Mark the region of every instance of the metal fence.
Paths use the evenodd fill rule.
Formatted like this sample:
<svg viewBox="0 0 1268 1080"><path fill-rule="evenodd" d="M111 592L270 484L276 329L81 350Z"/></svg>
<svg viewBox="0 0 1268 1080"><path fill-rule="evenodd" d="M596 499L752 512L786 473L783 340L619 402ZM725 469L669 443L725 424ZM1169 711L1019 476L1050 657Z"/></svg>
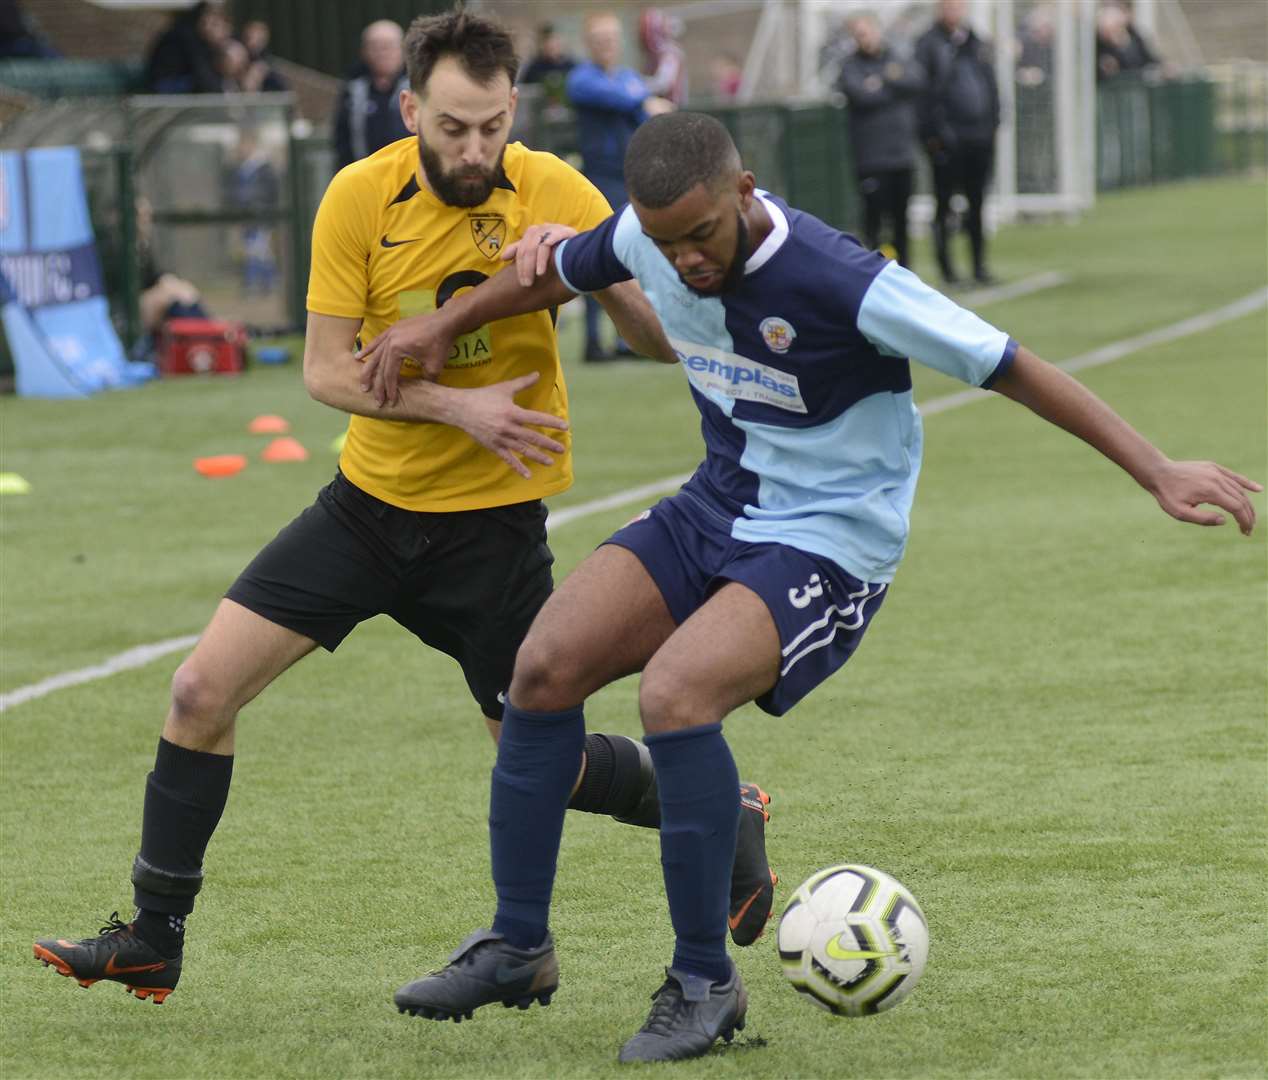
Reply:
<svg viewBox="0 0 1268 1080"><path fill-rule="evenodd" d="M715 116L726 126L740 150L746 166L754 172L760 185L839 228L848 229L856 225L858 205L844 108L824 101L807 103L700 106L700 110ZM535 148L547 150L579 165L575 123L569 110L538 97L535 87L524 87L514 137Z"/></svg>
<svg viewBox="0 0 1268 1080"><path fill-rule="evenodd" d="M296 137L289 95L203 95L172 98L130 97L104 104L83 98L48 103L20 113L0 130L0 147L79 144L84 150L86 181L103 262L121 332L129 344L138 336L138 240L148 223L138 219L138 195L150 206L151 251L164 266L199 283L213 308L261 327L302 326L312 220L335 165L327 137ZM1240 63L1211 70L1209 75L1157 83L1117 80L1098 88L1095 140L1098 190L1110 190L1181 179L1268 168L1268 66ZM762 185L838 228L857 226L859 206L848 144L848 111L837 103L809 102L716 107L710 110L727 126ZM525 87L514 137L577 162L574 124L569 111L538 99ZM240 163L243 132L262 142L277 181L275 198L264 205L246 205L233 195L232 171ZM265 294L251 293L242 274L242 240L249 229L266 230L277 273L274 284Z"/></svg>
<svg viewBox="0 0 1268 1080"><path fill-rule="evenodd" d="M21 112L0 131L0 149L69 145L80 146L87 194L111 308L126 346L140 338L139 296L150 275L166 272L190 280L201 290L206 308L216 314L231 315L264 330L302 325L308 264L307 247L313 210L334 168L318 156L297 157L303 147L292 139L293 100L290 94L131 96L100 105L90 98L64 99Z"/></svg>
<svg viewBox="0 0 1268 1080"><path fill-rule="evenodd" d="M1214 125L1217 169L1221 173L1268 169L1268 65L1246 61L1236 61L1213 66L1208 69L1208 75L1214 85L1215 103Z"/></svg>

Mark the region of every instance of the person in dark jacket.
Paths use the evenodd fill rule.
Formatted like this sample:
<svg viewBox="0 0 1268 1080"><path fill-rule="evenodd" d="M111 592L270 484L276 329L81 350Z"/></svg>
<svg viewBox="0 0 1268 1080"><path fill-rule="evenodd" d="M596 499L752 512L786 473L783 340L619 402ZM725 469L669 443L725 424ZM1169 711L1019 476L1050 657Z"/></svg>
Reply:
<svg viewBox="0 0 1268 1080"><path fill-rule="evenodd" d="M649 116L674 108L667 100L651 95L640 74L621 64L623 34L619 18L611 12L594 12L586 18L584 34L590 58L573 68L565 81L565 92L576 113L583 174L595 185L615 210L627 201L623 176L625 150L632 133ZM585 296L585 360L600 361L614 358L600 341L600 306L591 296Z"/></svg>
<svg viewBox="0 0 1268 1080"><path fill-rule="evenodd" d="M58 59L62 54L52 45L22 9L19 0L0 0L0 59L18 58L23 59Z"/></svg>
<svg viewBox="0 0 1268 1080"><path fill-rule="evenodd" d="M337 107L334 126L337 167L341 168L409 135L401 114L400 95L409 88L404 62L403 33L400 25L390 20L380 20L367 25L362 33L362 65L343 87Z"/></svg>
<svg viewBox="0 0 1268 1080"><path fill-rule="evenodd" d="M522 85L540 84L547 99L561 104L565 101L564 82L577 63L576 59L569 53L563 38L554 24L546 22L538 26L536 52L526 63L519 76L518 83Z"/></svg>
<svg viewBox="0 0 1268 1080"><path fill-rule="evenodd" d="M912 191L917 127L916 100L924 84L923 73L914 60L901 58L885 44L877 19L871 14L860 14L850 21L850 31L857 48L843 62L836 86L847 98L849 127L856 173L864 205L863 240L869 248L880 248L882 220L888 218L894 252L901 266L910 267L906 208Z"/></svg>
<svg viewBox="0 0 1268 1080"><path fill-rule="evenodd" d="M939 0L937 22L917 41L916 58L926 76L925 90L920 100L919 129L932 166L936 202L932 233L941 276L949 284L959 281L950 256L951 198L957 190L964 194L969 204L965 222L971 245L975 280L984 284L993 280L987 268L982 213L985 191L993 165L995 132L1000 122L999 97L989 44L980 39L964 20L968 0Z"/></svg>
<svg viewBox="0 0 1268 1080"><path fill-rule="evenodd" d="M1096 58L1098 82L1125 74L1146 74L1158 68L1159 60L1132 22L1130 8L1114 3L1107 3L1098 10L1096 22Z"/></svg>
<svg viewBox="0 0 1268 1080"><path fill-rule="evenodd" d="M187 11L177 14L168 29L155 40L146 62L145 85L150 92L160 94L191 93L219 93L224 90L218 64L220 51L229 38L229 24L219 3L199 2Z"/></svg>

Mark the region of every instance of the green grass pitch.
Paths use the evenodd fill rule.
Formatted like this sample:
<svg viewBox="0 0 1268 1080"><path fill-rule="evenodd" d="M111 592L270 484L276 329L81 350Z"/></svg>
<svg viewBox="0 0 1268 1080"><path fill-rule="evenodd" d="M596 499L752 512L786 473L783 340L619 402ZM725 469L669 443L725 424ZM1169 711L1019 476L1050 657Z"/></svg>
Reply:
<svg viewBox="0 0 1268 1080"><path fill-rule="evenodd" d="M893 1012L865 1020L833 1019L807 1005L782 978L771 934L736 956L751 993L749 1028L731 1049L667 1069L677 1077L1245 1077L1265 1075L1265 535L1181 525L1095 453L999 398L932 416L908 559L856 659L790 716L776 721L749 707L727 722L739 769L775 794L769 845L782 903L805 876L836 861L868 862L895 875L915 893L931 923L931 963L912 997ZM550 1009L485 1011L458 1027L399 1017L391 991L434 965L492 910L485 824L491 745L456 667L381 618L359 629L336 655L308 658L243 712L229 809L210 849L179 990L159 1009L106 982L85 991L32 960L35 936L92 933L116 907L127 916L144 784L179 654L0 713L0 1073L5 1077L611 1077L620 1043L641 1024L672 947L654 835L577 814L566 825L553 920L564 980ZM331 476L340 417L307 399L295 364L234 379L171 381L83 402L0 401L0 469L22 473L34 491L0 501L0 692L201 627L234 574ZM1055 361L1219 307L1266 285L1264 184L1222 180L1107 197L1082 222L1007 229L996 240L995 270L1007 278L1061 270L1068 284L983 310L982 314ZM1209 457L1266 480L1264 310L1080 375L1172 456ZM577 484L556 509L692 468L701 453L696 419L679 372L630 364L568 370L577 438ZM313 455L305 464L263 465L245 424L262 411L286 415ZM639 508L636 504L571 522L553 537L560 576ZM591 700L591 729L638 732L632 679ZM221 451L253 455L242 475L212 482L193 474L192 458ZM916 391L925 402L957 387L920 372Z"/></svg>

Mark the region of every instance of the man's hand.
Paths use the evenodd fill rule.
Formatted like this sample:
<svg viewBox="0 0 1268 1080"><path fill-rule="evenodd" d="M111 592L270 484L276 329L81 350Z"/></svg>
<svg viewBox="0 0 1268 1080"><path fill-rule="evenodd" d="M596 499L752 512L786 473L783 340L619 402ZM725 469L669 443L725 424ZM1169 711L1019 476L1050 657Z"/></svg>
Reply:
<svg viewBox="0 0 1268 1080"><path fill-rule="evenodd" d="M563 431L568 429L568 422L551 414L521 408L514 403L514 396L538 381L541 373L533 372L526 375L466 392L466 406L462 414L453 421L481 445L493 452L524 478L531 478L531 472L520 458L525 458L543 465L552 465L555 461L547 452L562 454L566 450L562 444L534 429L538 426Z"/></svg>
<svg viewBox="0 0 1268 1080"><path fill-rule="evenodd" d="M1244 535L1251 535L1256 519L1255 510L1245 492L1263 492L1261 485L1214 462L1204 461L1171 461L1167 460L1147 486L1165 512L1182 521L1208 526L1223 525L1226 519L1219 513L1198 508L1202 503L1217 506L1232 514Z"/></svg>
<svg viewBox="0 0 1268 1080"><path fill-rule="evenodd" d="M362 362L361 387L364 392L372 392L379 407L398 401L398 379L403 359L411 358L423 368L423 378L435 381L442 372L452 347L454 336L436 312L401 319L378 335L354 354L354 358Z"/></svg>
<svg viewBox="0 0 1268 1080"><path fill-rule="evenodd" d="M505 248L500 257L505 261L515 258L515 271L519 284L525 287L531 286L535 280L546 272L554 247L564 240L577 234L577 230L567 225L553 224L543 224L529 227L519 239Z"/></svg>

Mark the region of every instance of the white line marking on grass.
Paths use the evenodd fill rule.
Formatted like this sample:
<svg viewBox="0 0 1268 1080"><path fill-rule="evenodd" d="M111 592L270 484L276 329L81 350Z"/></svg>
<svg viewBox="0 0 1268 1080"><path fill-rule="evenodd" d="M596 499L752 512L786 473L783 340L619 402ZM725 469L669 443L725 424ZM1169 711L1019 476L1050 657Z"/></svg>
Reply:
<svg viewBox="0 0 1268 1080"><path fill-rule="evenodd" d="M1248 315L1268 304L1268 287L1224 306L1119 342L1115 342L1054 365L1070 373L1107 364L1148 347L1172 342ZM998 396L989 391L970 389L932 399L919 407L922 416L930 416L973 402Z"/></svg>
<svg viewBox="0 0 1268 1080"><path fill-rule="evenodd" d="M689 472L665 478L575 505L551 511L548 520L548 527L553 530L576 520L598 513L651 497L681 486L694 474Z"/></svg>
<svg viewBox="0 0 1268 1080"><path fill-rule="evenodd" d="M1117 360L1130 353L1155 345L1167 343L1196 333L1200 333L1219 325L1248 315L1268 304L1268 288L1264 288L1223 307L1188 318L1170 326L1147 332L1127 340L1110 344L1064 362L1060 366L1068 372L1099 366Z"/></svg>
<svg viewBox="0 0 1268 1080"><path fill-rule="evenodd" d="M44 696L54 691L107 677L119 672L143 666L156 659L175 651L190 647L198 640L199 635L194 634L135 647L112 657L100 664L72 671L64 672L0 695L0 712L27 701Z"/></svg>
<svg viewBox="0 0 1268 1080"><path fill-rule="evenodd" d="M1252 313L1268 305L1268 288L1264 288L1227 305L1122 341L1112 343L1057 364L1069 373L1110 363L1145 348L1170 342L1205 331ZM169 653L192 646L199 635L188 635L133 648L108 659L101 664L59 674L0 695L0 711L64 688L107 677L118 672L142 666ZM680 487L692 475L685 472L554 511L550 516L550 526L555 529L589 516L649 498ZM972 389L932 399L921 408L922 416L930 416L997 395L982 390Z"/></svg>
<svg viewBox="0 0 1268 1080"><path fill-rule="evenodd" d="M1043 290L1066 284L1071 280L1070 275L1056 271L1048 271L1009 283L990 287L971 290L954 299L964 307L976 307L1018 298Z"/></svg>

